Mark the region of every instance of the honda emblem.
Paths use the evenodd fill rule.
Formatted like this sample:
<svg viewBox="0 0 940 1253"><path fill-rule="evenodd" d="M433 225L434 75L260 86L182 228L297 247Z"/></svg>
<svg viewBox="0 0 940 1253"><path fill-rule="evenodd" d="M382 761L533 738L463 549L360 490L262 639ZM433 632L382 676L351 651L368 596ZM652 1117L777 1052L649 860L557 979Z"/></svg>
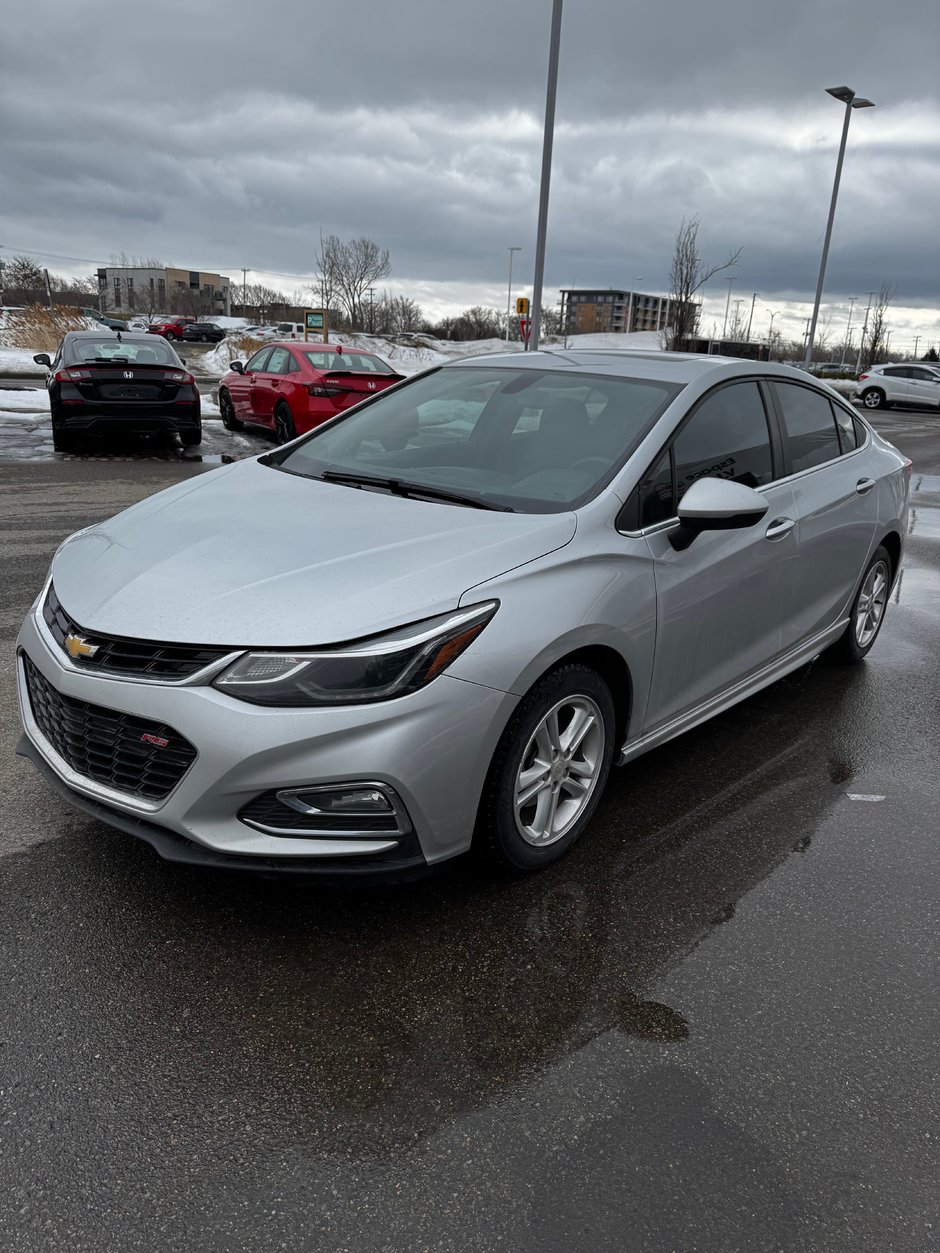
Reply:
<svg viewBox="0 0 940 1253"><path fill-rule="evenodd" d="M132 371L124 371L122 376L126 379L131 379L135 376Z"/></svg>

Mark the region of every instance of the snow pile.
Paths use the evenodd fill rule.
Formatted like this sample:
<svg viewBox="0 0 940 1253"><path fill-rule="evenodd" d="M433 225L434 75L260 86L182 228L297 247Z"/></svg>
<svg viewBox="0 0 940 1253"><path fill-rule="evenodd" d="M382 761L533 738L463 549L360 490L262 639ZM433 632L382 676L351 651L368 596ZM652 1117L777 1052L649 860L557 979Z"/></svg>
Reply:
<svg viewBox="0 0 940 1253"><path fill-rule="evenodd" d="M0 376L35 376L43 374L43 368L33 361L34 349L29 349L0 346Z"/></svg>

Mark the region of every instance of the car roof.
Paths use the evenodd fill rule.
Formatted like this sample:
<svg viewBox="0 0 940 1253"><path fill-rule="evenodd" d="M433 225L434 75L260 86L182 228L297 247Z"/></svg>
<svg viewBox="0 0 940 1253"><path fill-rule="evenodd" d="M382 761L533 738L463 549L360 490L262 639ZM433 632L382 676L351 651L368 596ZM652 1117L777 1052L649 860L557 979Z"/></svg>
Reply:
<svg viewBox="0 0 940 1253"><path fill-rule="evenodd" d="M514 368L596 373L640 379L647 379L684 385L712 376L715 383L722 378L743 375L777 376L812 384L817 382L812 375L794 368L774 363L713 355L634 350L578 349L549 348L530 353L503 352L458 359L447 363L444 368L503 365Z"/></svg>

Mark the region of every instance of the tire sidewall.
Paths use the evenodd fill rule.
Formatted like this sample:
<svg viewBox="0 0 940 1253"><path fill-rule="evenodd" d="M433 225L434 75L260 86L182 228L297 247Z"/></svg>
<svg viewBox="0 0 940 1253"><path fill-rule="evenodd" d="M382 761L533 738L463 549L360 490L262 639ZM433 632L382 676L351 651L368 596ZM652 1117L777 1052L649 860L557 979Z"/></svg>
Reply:
<svg viewBox="0 0 940 1253"><path fill-rule="evenodd" d="M878 389L871 389L863 394L862 399L864 408L872 411L886 407L887 403L885 395ZM877 398L877 403L873 404L869 404L869 397L873 397Z"/></svg>
<svg viewBox="0 0 940 1253"><path fill-rule="evenodd" d="M862 648L858 643L856 631L860 598L866 582L873 567L880 562L884 563L889 594L893 581L893 573L891 556L883 546L879 546L870 559L859 582L852 604L848 625L844 634L837 644L837 651L846 662L857 662L865 658L879 637L887 612L887 605L872 639Z"/></svg>
<svg viewBox="0 0 940 1253"><path fill-rule="evenodd" d="M296 438L296 429L289 408L282 402L275 411L275 433L276 437L280 443L286 443ZM284 422L285 434L282 439L281 428L278 416L282 414L287 415Z"/></svg>
<svg viewBox="0 0 940 1253"><path fill-rule="evenodd" d="M488 859L517 872L535 871L549 865L567 853L586 829L601 799L613 761L616 720L614 702L608 687L595 670L573 663L553 671L538 681L520 703L503 732L494 755L483 791L474 842ZM514 814L514 789L519 766L535 729L547 712L561 700L579 695L588 697L598 706L604 723L605 741L601 768L590 800L574 825L561 839L541 848L527 844L517 829Z"/></svg>

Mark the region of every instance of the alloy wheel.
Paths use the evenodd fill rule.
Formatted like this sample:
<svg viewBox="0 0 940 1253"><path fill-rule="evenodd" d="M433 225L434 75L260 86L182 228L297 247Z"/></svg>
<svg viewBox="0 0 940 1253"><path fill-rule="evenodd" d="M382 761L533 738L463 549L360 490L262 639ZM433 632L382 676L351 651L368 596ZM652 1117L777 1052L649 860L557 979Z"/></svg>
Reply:
<svg viewBox="0 0 940 1253"><path fill-rule="evenodd" d="M877 633L884 615L888 596L888 570L884 561L877 561L870 569L859 593L855 616L855 636L858 647L864 649L871 643Z"/></svg>
<svg viewBox="0 0 940 1253"><path fill-rule="evenodd" d="M588 804L602 772L605 746L605 723L599 707L586 695L572 695L564 698L552 707L533 731L519 764L513 790L513 808L516 827L523 840L531 846L541 848L559 841L577 821Z"/></svg>

